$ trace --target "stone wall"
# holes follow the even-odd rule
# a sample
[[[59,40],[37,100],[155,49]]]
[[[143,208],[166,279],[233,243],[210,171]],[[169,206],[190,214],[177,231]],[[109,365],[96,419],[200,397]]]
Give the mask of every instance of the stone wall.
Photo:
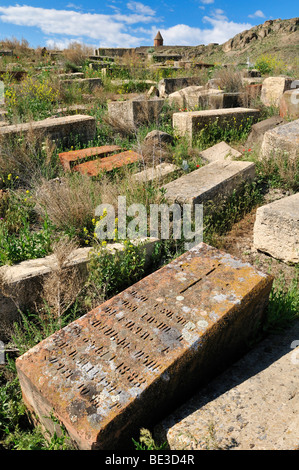
[[[95,138],[96,134],[96,122],[94,117],[83,115],[75,115],[73,116],[69,116],[58,118],[51,118],[40,121],[35,121],[28,123],[5,126],[0,129],[0,136],[11,140],[17,138],[21,135],[25,135],[32,132],[43,137],[48,137],[58,143],[62,143],[66,145],[69,145],[77,139],[82,143],[87,143]]]

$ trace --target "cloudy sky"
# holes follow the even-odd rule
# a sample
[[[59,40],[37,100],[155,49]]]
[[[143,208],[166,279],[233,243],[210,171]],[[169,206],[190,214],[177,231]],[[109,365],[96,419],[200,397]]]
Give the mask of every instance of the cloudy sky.
[[[141,2],[130,0],[75,0],[70,2],[61,0],[27,0],[23,3],[15,3],[11,0],[0,0],[0,39],[15,37],[19,39],[26,38],[32,47],[41,46],[63,48],[73,41],[89,44],[95,47],[124,47],[151,46],[156,33],[160,29],[165,45],[196,45],[214,42],[221,44],[241,31],[262,23],[268,19],[285,19],[298,16],[298,2],[294,0],[283,2],[281,0],[251,1],[234,0],[230,1],[220,0],[150,0]]]

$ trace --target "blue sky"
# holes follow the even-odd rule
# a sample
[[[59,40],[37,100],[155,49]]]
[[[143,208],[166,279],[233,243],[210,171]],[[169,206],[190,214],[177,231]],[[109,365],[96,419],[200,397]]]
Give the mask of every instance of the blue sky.
[[[32,47],[42,46],[62,48],[74,41],[98,47],[124,47],[151,46],[155,35],[160,29],[165,45],[196,45],[214,42],[221,44],[236,34],[270,19],[286,19],[298,16],[298,2],[291,0],[283,2],[281,0],[251,1],[234,0],[230,1],[220,0],[163,0],[134,1],[130,0],[65,0],[47,0],[42,2],[38,0],[24,0],[24,3],[16,3],[11,0],[0,0],[0,39],[14,37],[27,39]]]

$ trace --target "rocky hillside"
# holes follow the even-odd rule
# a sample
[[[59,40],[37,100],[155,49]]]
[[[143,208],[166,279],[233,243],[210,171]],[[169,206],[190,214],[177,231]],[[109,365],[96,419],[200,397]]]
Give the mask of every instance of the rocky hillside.
[[[193,47],[180,47],[168,48],[168,53],[173,52],[179,52],[190,59],[194,58],[201,61],[212,63],[230,63],[234,62],[241,63],[246,63],[248,58],[253,61],[263,54],[269,54],[274,55],[291,65],[295,60],[299,61],[299,18],[294,18],[285,20],[278,19],[276,20],[269,20],[264,23],[242,32],[237,35],[223,44],[210,44],[206,46],[202,45]]]
[[[224,43],[222,47],[223,52],[228,53],[244,52],[244,50],[252,49],[257,43],[261,46],[263,44],[269,46],[277,42],[279,36],[279,44],[284,46],[292,44],[299,46],[299,18],[293,18],[289,20],[269,20],[262,24],[238,34],[233,38]]]

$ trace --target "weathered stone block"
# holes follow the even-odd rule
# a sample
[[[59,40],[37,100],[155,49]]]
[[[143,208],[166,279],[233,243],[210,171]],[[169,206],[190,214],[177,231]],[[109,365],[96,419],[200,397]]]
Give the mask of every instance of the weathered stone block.
[[[291,158],[298,158],[299,130],[299,119],[295,120],[286,124],[280,125],[264,133],[261,149],[261,156],[265,158],[269,158],[272,156],[280,156],[286,154]]]
[[[229,93],[225,92],[221,93],[220,92],[211,94],[212,89],[210,89],[210,92],[207,97],[208,98],[207,103],[208,109],[212,109],[233,108],[242,107],[242,103],[243,93],[237,92],[233,93]]]
[[[246,123],[248,118],[254,122],[259,118],[260,111],[255,109],[245,108],[239,107],[241,108],[234,108],[186,112],[173,113],[173,127],[179,136],[187,136],[191,142],[195,138],[197,133],[201,131],[204,127],[214,123],[222,127],[233,126],[239,126]]]
[[[263,321],[267,302],[273,278],[259,272],[248,264],[204,244],[200,244],[158,271],[148,276],[48,338],[17,359],[16,363],[24,400],[28,407],[35,412],[43,424],[50,430],[53,423],[48,417],[52,412],[63,424],[71,437],[80,449],[114,449],[125,448],[141,427],[150,425],[170,411],[210,378],[218,373],[243,353],[247,339],[255,332],[258,324]]]
[[[167,98],[168,104],[176,106],[179,108],[194,108],[199,106],[199,100],[204,88],[203,86],[190,86],[174,92],[170,94]]]
[[[242,75],[243,77],[252,78],[261,77],[261,72],[259,70],[255,69],[243,69],[242,71]]]
[[[170,78],[166,78],[161,80],[158,84],[159,96],[163,98],[172,93],[180,89],[185,88],[191,86],[199,86],[200,84],[201,79],[198,75],[198,77],[190,77]]]
[[[76,115],[72,116],[68,116],[59,118],[51,118],[40,121],[35,121],[28,123],[5,126],[0,129],[0,136],[10,139],[13,139],[21,135],[25,135],[30,131],[42,136],[48,137],[52,140],[66,144],[71,144],[78,138],[81,143],[87,143],[95,138],[96,132],[96,122],[94,117],[85,115]]]
[[[75,79],[84,78],[84,73],[82,72],[75,72],[73,73],[67,73],[59,74],[58,77],[59,78],[63,80],[66,79],[66,80],[71,79]],[[71,83],[70,81],[67,82]]]
[[[70,79],[64,79],[61,84],[68,85],[73,85],[75,84],[81,87],[86,86],[88,87],[90,92],[92,92],[95,88],[100,87],[101,87],[103,82],[101,78],[74,78]]]
[[[112,125],[121,126],[132,130],[142,124],[153,123],[158,122],[160,113],[164,104],[164,100],[156,97],[155,98],[147,99],[142,98],[138,99],[123,101],[116,101],[108,102],[108,114]]]
[[[94,156],[104,157],[114,152],[122,150],[120,146],[114,145],[109,145],[111,146],[106,145],[106,146],[97,147],[93,147],[89,148],[66,152],[59,153],[59,158],[62,165],[65,171],[70,171],[72,166],[76,163],[80,163],[80,162],[91,158]]]
[[[282,118],[297,119],[299,118],[299,90],[297,89],[292,89],[294,90],[289,90],[283,93],[283,95],[280,101],[280,115]]]
[[[156,441],[167,442],[171,451],[177,450],[188,451],[211,450],[245,450],[250,451],[265,450],[272,451],[277,450],[284,451],[297,449],[299,440],[299,421],[297,391],[297,385],[299,381],[298,352],[294,350],[296,343],[293,338],[299,338],[299,321],[279,334],[272,334],[258,344],[242,358],[213,380],[203,389],[156,426],[154,436]]]
[[[255,176],[255,166],[253,162],[229,161],[215,161],[181,177],[163,186],[166,191],[165,196],[169,203],[190,204],[198,204],[210,201],[217,201],[232,194],[233,191],[238,189],[245,181],[251,182]]]
[[[223,141],[201,152],[200,155],[202,158],[210,163],[214,161],[221,160],[223,160],[230,161],[230,160],[239,158],[243,155],[240,152],[234,149],[227,144]]]
[[[271,106],[280,107],[280,101],[285,91],[290,89],[293,81],[291,78],[281,77],[268,77],[263,81],[261,93],[261,99],[262,103],[266,106]]]
[[[176,165],[169,163],[164,162],[160,164],[150,168],[148,168],[140,172],[133,175],[133,178],[139,182],[152,182],[157,180],[161,180],[167,176],[169,176],[179,170],[179,169]]]
[[[212,88],[206,88],[202,86],[190,86],[172,93],[167,98],[169,103],[183,109],[185,108],[190,110],[198,108],[207,108],[212,109],[241,107],[242,93],[226,93],[221,90]]]
[[[253,243],[255,248],[260,251],[268,253],[273,257],[289,263],[299,263],[299,193],[287,197],[258,208],[256,214],[256,219],[254,227],[254,236]]]
[[[83,174],[90,176],[96,176],[105,171],[108,172],[120,167],[128,165],[142,160],[142,156],[134,151],[128,150],[130,151],[125,151],[118,154],[108,156],[100,159],[85,162],[74,166],[72,171],[77,171]]]
[[[5,286],[6,294],[0,291],[0,341],[4,341],[14,322],[20,319],[18,307],[22,310],[26,311],[34,307],[36,303],[40,302],[43,289],[43,284],[46,278],[53,270],[57,268],[57,260],[54,254],[42,258],[27,260],[11,266],[7,265],[0,267],[0,273],[3,278]],[[90,260],[91,247],[77,249],[72,252],[64,268],[76,270],[77,276],[85,282],[89,274],[88,267]],[[145,265],[147,268],[150,264],[155,245],[158,241],[158,238],[151,237],[146,239],[130,240],[133,245],[141,244],[145,250]],[[124,245],[120,243],[108,243],[105,248],[106,252],[113,254],[124,249]]]
[[[273,129],[277,126],[283,123],[283,119],[279,116],[273,116],[269,118],[256,123],[252,125],[251,131],[248,137],[247,142],[249,144],[261,144],[265,133],[269,130]]]
[[[152,130],[154,131],[151,131],[145,136],[144,141],[148,143],[150,143],[154,146],[164,144],[172,144],[174,140],[173,136],[172,135],[162,131],[156,130]]]
[[[250,100],[254,100],[258,98],[261,94],[262,84],[247,84],[246,87],[246,92],[245,97],[248,96],[248,98],[244,98]]]

